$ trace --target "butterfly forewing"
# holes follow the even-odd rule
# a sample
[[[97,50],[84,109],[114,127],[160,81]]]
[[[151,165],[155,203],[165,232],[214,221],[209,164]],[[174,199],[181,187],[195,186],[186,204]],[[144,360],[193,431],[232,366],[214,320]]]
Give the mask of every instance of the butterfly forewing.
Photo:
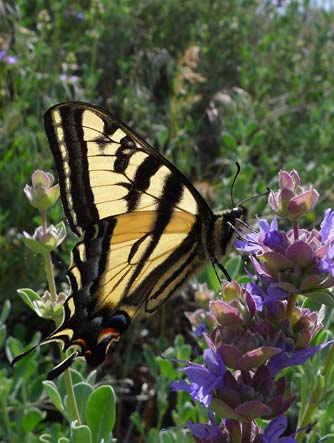
[[[79,234],[89,226],[104,218],[129,212],[146,211],[157,211],[160,202],[164,203],[159,210],[170,212],[177,210],[185,211],[197,215],[200,211],[203,216],[211,214],[211,210],[196,190],[175,167],[128,128],[100,108],[80,103],[73,102],[52,107],[45,115],[45,126],[50,145],[54,155],[59,176],[64,209],[72,230]]]

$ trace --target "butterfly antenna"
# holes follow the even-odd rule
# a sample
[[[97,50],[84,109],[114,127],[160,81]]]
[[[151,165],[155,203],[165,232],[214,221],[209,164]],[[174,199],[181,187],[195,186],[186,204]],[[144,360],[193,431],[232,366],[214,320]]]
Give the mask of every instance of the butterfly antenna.
[[[264,196],[268,196],[269,195],[271,191],[270,188],[267,187],[266,190],[267,188],[266,192],[260,193],[242,200],[237,204],[237,208],[238,207],[246,202],[247,202],[253,199]]]
[[[231,192],[231,197],[232,207],[234,208],[240,206],[238,205],[236,206],[234,202],[233,193],[234,193],[234,189],[236,181],[241,169],[240,166],[241,165],[237,162],[235,162],[236,164],[237,170],[233,179],[232,186],[231,184],[231,189],[230,194]]]

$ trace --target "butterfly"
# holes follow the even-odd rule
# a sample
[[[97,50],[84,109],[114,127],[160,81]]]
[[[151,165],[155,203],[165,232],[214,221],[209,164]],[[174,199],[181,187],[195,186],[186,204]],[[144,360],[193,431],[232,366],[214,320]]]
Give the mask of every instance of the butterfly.
[[[64,306],[64,317],[61,325],[39,344],[57,340],[62,342],[64,351],[75,345],[76,350],[49,373],[48,378],[54,378],[66,369],[77,356],[84,356],[88,364],[96,366],[104,360],[111,346],[129,326],[133,318],[142,310],[151,313],[157,310],[189,277],[207,263],[220,266],[219,261],[226,253],[233,239],[238,222],[245,219],[247,210],[242,206],[217,213],[213,212],[196,189],[179,170],[131,129],[102,108],[83,102],[68,102],[52,106],[46,113],[44,119],[46,133],[58,172],[62,204],[71,230],[80,238],[72,252],[72,261],[67,273],[72,288]],[[27,354],[29,350],[14,359],[14,363]]]

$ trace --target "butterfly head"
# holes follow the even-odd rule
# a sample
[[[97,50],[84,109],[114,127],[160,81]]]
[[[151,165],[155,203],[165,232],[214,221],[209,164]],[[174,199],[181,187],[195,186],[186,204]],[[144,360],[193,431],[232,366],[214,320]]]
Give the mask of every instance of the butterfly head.
[[[210,257],[213,257],[218,260],[227,253],[229,248],[236,233],[239,225],[245,223],[247,216],[247,209],[243,206],[240,205],[235,207],[231,210],[226,210],[216,213],[215,216],[213,235],[211,245],[213,245],[213,250],[210,251]]]
[[[235,207],[230,211],[231,217],[236,223],[239,221],[245,221],[247,217],[248,213],[248,212],[247,208],[242,205],[240,205]]]

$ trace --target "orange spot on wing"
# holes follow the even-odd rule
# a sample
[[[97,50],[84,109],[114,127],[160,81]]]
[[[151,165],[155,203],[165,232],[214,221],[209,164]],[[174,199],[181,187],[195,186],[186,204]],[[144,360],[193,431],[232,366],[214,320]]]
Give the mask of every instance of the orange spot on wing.
[[[114,328],[104,328],[99,334],[97,339],[97,343],[99,343],[107,338],[109,338],[113,340],[117,340],[120,335],[119,330]]]
[[[86,340],[82,339],[83,338],[79,338],[77,339],[76,339],[71,343],[76,344],[77,344],[81,346],[82,348],[86,348],[87,347],[87,343]]]

